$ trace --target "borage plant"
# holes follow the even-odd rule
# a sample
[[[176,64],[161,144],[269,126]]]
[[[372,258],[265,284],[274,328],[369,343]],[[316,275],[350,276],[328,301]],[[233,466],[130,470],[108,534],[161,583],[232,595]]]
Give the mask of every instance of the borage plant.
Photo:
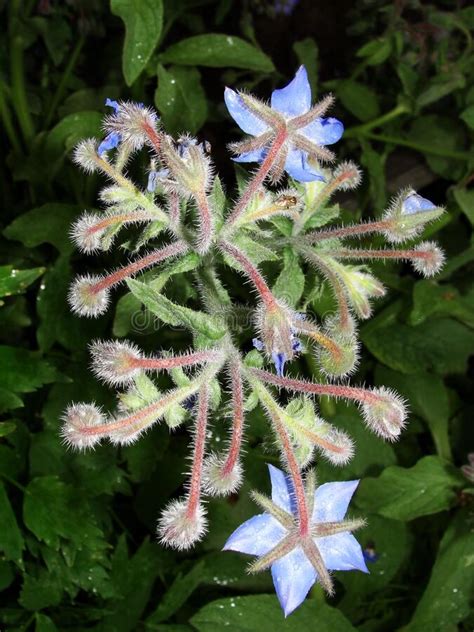
[[[193,441],[192,464],[185,498],[172,501],[159,518],[158,533],[162,544],[187,550],[204,536],[207,526],[204,496],[222,496],[237,492],[243,477],[241,461],[245,413],[260,404],[269,421],[286,473],[271,467],[272,499],[255,492],[254,500],[265,511],[238,528],[224,547],[259,556],[249,570],[258,571],[271,567],[275,586],[286,615],[299,605],[316,579],[329,594],[334,590],[328,570],[366,569],[360,546],[350,532],[364,524],[362,520],[343,520],[358,480],[317,486],[311,464],[315,451],[335,465],[345,465],[355,451],[350,436],[321,418],[314,405],[314,396],[327,396],[357,403],[366,426],[385,440],[397,440],[407,417],[403,400],[389,389],[348,386],[347,379],[358,362],[357,318],[367,319],[371,312],[370,299],[384,295],[384,288],[365,265],[368,260],[407,260],[424,276],[434,275],[443,264],[443,253],[429,241],[401,249],[360,247],[353,241],[374,233],[395,244],[415,238],[427,223],[439,217],[444,210],[410,190],[403,190],[377,221],[327,227],[338,209],[329,201],[336,191],[354,189],[362,179],[358,167],[349,161],[330,168],[335,156],[327,147],[341,139],[344,125],[337,119],[324,117],[333,100],[329,95],[313,107],[306,71],[302,66],[289,85],[272,93],[270,106],[245,93],[226,89],[225,100],[229,113],[250,138],[230,145],[235,161],[260,163],[249,179],[240,178],[236,202],[226,197],[211,162],[208,145],[188,136],[175,141],[161,129],[156,113],[140,104],[107,100],[113,111],[105,120],[106,138],[99,143],[89,138],[77,147],[74,160],[88,172],[101,172],[112,182],[99,194],[107,209],[102,214],[86,213],[73,225],[72,236],[81,252],[107,251],[123,226],[138,225],[142,230],[122,245],[135,255],[130,263],[108,274],[80,276],[73,282],[68,299],[75,314],[97,318],[107,310],[112,288],[124,281],[139,300],[164,323],[190,329],[194,346],[186,353],[161,352],[149,357],[133,344],[120,341],[94,342],[91,347],[94,374],[110,385],[121,388],[117,413],[107,414],[92,403],[75,403],[67,409],[61,434],[68,445],[80,449],[90,448],[105,438],[119,445],[130,444],[161,420],[173,429],[189,419]],[[337,310],[320,323],[313,319],[292,286],[295,267],[320,276],[333,291]],[[246,310],[228,292],[219,278],[226,265],[244,276],[256,300],[252,301],[253,327],[246,341],[233,316]],[[220,376],[229,390],[230,436],[226,450],[217,453],[206,450],[210,416],[221,403]],[[173,302],[161,291],[167,280],[175,273],[192,274],[201,302],[201,312]],[[285,365],[304,352],[314,354],[321,378],[318,383],[285,375]],[[133,183],[125,170],[132,156],[145,146],[152,152],[146,187]],[[258,267],[265,259],[281,270],[279,280],[272,289]],[[167,371],[175,386],[161,394],[149,374]],[[277,394],[281,388],[295,395],[284,405]],[[244,355],[238,345],[252,340],[255,349]],[[132,278],[156,265],[159,272],[148,270],[139,281]],[[276,188],[288,173],[286,188]]]

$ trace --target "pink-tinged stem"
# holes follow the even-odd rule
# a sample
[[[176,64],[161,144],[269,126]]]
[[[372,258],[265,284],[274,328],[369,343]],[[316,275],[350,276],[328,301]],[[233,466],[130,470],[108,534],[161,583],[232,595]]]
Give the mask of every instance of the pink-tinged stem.
[[[143,129],[151,145],[159,155],[161,148],[161,139],[159,134],[152,125],[148,123],[144,123]]]
[[[261,369],[251,368],[250,371],[258,378],[264,382],[293,391],[310,394],[325,395],[332,397],[340,397],[344,399],[365,403],[370,403],[379,401],[381,397],[371,391],[356,387],[351,387],[343,385],[325,384],[317,384],[301,380],[277,376],[277,375]]]
[[[169,213],[170,227],[175,228],[179,225],[180,219],[180,204],[179,195],[175,192],[171,192],[169,198]]]
[[[245,190],[237,202],[226,221],[226,226],[231,227],[245,210],[247,206],[271,170],[278,157],[280,150],[286,141],[288,136],[288,132],[285,125],[277,134],[274,141],[270,147],[266,156],[253,178],[249,181]]]
[[[416,250],[394,250],[384,249],[380,250],[364,249],[337,249],[339,250],[328,251],[327,254],[337,259],[403,259],[407,260],[418,259],[430,259],[434,254],[430,251],[428,252]]]
[[[209,248],[213,234],[213,228],[212,215],[208,198],[204,190],[202,190],[194,197],[198,210],[200,227],[199,225],[198,250],[201,253],[205,253]]]
[[[273,424],[281,443],[285,455],[285,459],[293,482],[299,522],[299,528],[301,536],[305,536],[309,533],[310,527],[310,522],[306,500],[304,485],[299,467],[287,432],[283,422],[275,411],[268,408],[268,412],[271,417]]]
[[[131,357],[129,361],[130,368],[139,368],[145,370],[154,370],[158,371],[163,370],[169,370],[178,367],[183,367],[196,365],[217,360],[220,358],[219,352],[209,351],[202,351],[200,352],[162,358],[137,358]]]
[[[268,308],[274,308],[276,304],[276,300],[263,277],[257,269],[247,257],[236,247],[225,241],[220,241],[220,248],[238,262],[255,287],[261,299]]]
[[[199,504],[201,492],[202,472],[205,448],[209,401],[209,391],[207,385],[203,385],[199,393],[198,411],[196,420],[194,452],[192,469],[190,486],[186,512],[187,517],[191,519],[194,515]]]
[[[305,236],[304,240],[312,244],[325,239],[358,237],[359,236],[373,233],[382,232],[390,228],[393,224],[392,220],[382,220],[375,222],[365,223],[342,227],[310,232]]]
[[[91,293],[94,294],[116,285],[146,268],[168,258],[176,256],[185,252],[188,247],[183,241],[177,241],[165,247],[154,251],[144,257],[137,260],[124,267],[117,270],[91,286]]]
[[[232,394],[232,400],[233,420],[231,440],[227,457],[222,469],[222,475],[227,476],[231,474],[239,457],[241,448],[244,422],[243,399],[243,387],[241,373],[240,363],[237,359],[233,359],[230,364],[230,371]]]
[[[142,213],[135,211],[130,213],[110,216],[103,219],[87,229],[87,234],[93,234],[115,224],[122,223],[134,223],[138,221],[151,221],[154,219],[152,215],[148,213]]]

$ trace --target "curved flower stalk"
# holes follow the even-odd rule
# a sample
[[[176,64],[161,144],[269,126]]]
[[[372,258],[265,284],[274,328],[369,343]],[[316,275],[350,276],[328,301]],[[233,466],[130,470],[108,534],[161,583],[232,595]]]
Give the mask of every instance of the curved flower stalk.
[[[321,417],[315,405],[314,397],[325,396],[357,403],[366,426],[383,440],[397,440],[406,422],[406,405],[396,393],[384,388],[366,388],[336,381],[353,373],[358,363],[357,319],[369,318],[373,300],[386,292],[367,266],[367,260],[411,261],[415,271],[429,277],[442,267],[443,253],[435,243],[402,244],[417,237],[425,226],[444,211],[412,190],[403,190],[377,220],[347,225],[323,225],[335,216],[330,197],[337,191],[355,188],[362,178],[358,166],[349,161],[330,167],[335,155],[326,148],[339,140],[344,130],[341,121],[324,116],[333,99],[329,96],[313,107],[306,72],[302,66],[287,86],[273,92],[269,106],[245,93],[226,89],[225,100],[231,116],[251,138],[230,146],[238,162],[257,162],[258,168],[241,187],[236,201],[227,200],[212,164],[207,143],[186,136],[173,140],[160,126],[158,114],[140,104],[107,101],[114,112],[106,118],[104,140],[86,139],[77,147],[74,160],[88,172],[99,171],[111,181],[99,194],[105,208],[102,214],[86,212],[74,223],[70,237],[85,255],[107,250],[126,232],[122,247],[130,252],[130,261],[109,273],[81,276],[72,282],[69,297],[72,310],[79,316],[98,317],[110,307],[112,289],[122,284],[164,324],[189,330],[193,343],[187,352],[157,349],[148,355],[132,343],[118,340],[95,341],[91,344],[92,369],[98,378],[118,390],[118,410],[108,413],[92,403],[73,403],[66,411],[61,433],[66,445],[81,450],[95,447],[104,439],[123,446],[133,442],[158,422],[172,429],[186,423],[191,433],[192,457],[185,495],[166,506],[157,525],[162,544],[186,550],[202,538],[207,528],[205,497],[237,493],[244,475],[241,456],[245,440],[245,412],[260,404],[287,474],[270,467],[273,488],[272,501],[255,492],[254,498],[265,512],[241,526],[224,547],[261,556],[251,567],[252,571],[272,567],[277,592],[286,615],[299,605],[316,579],[330,594],[333,590],[329,570],[366,569],[360,547],[350,534],[362,522],[342,520],[358,481],[326,484],[316,489],[311,467],[315,454],[341,467],[353,457],[355,447],[350,436]],[[319,322],[306,311],[313,287],[295,289],[292,274],[313,270],[333,291],[336,307],[333,314]],[[164,290],[175,274],[192,274],[201,300],[200,310],[173,302]],[[209,452],[206,439],[218,409],[227,411],[230,435],[222,451]],[[240,275],[251,291],[250,305],[244,307],[226,291],[220,275],[227,266]],[[313,353],[321,376],[317,382],[286,375],[300,355]],[[131,181],[124,168],[137,150],[150,150],[150,166],[140,182]],[[375,234],[398,246],[381,249],[353,241]],[[272,261],[280,275],[273,287],[260,268],[261,261]],[[153,378],[165,372],[173,384],[161,392]],[[235,316],[252,312],[251,326],[242,329]],[[289,176],[283,189],[265,185],[282,179]],[[288,392],[284,405],[278,396],[280,388]],[[256,348],[244,357],[241,344]]]

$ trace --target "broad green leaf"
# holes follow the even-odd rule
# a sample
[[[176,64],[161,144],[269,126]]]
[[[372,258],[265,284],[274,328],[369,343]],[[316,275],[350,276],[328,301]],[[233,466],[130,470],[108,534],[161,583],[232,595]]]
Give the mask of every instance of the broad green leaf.
[[[356,52],[356,56],[364,59],[368,65],[378,65],[383,63],[390,56],[392,49],[392,45],[391,40],[385,37],[382,37],[377,39],[369,41]]]
[[[93,111],[82,111],[70,114],[64,117],[47,135],[45,145],[45,151],[53,158],[63,158],[64,154],[72,150],[77,143],[87,137],[98,137],[102,136],[102,123],[103,117],[101,113]]]
[[[274,251],[251,238],[247,233],[242,231],[240,234],[236,235],[233,241],[241,250],[243,250],[253,263],[257,265],[263,261],[276,261],[279,257]],[[228,261],[235,269],[241,269],[238,263],[232,258],[228,256]]]
[[[129,288],[132,292],[150,311],[161,319],[165,323],[176,327],[183,326],[194,332],[198,332],[213,340],[219,340],[225,333],[225,329],[209,315],[199,311],[195,311],[174,303],[161,294],[160,294],[147,284],[133,280],[128,280],[127,283]]]
[[[14,421],[2,421],[4,422],[0,422],[0,437],[4,437],[10,434],[15,431],[16,427],[16,422]]]
[[[285,619],[275,595],[250,595],[226,598],[211,602],[203,607],[190,620],[191,624],[200,632],[214,632],[227,629],[231,632],[254,632],[258,630],[276,630],[283,632],[307,632],[314,629],[318,632],[350,632],[355,630],[341,612],[317,600],[311,599],[306,600],[289,618]]]
[[[455,286],[446,284],[440,285],[431,280],[423,280],[416,282],[413,288],[413,307],[409,319],[411,324],[417,325],[423,322],[432,315],[443,316],[451,316],[459,320],[469,326],[474,328],[474,289],[472,288],[463,296]]]
[[[19,270],[10,265],[3,266],[0,266],[0,297],[23,293],[27,287],[37,279],[45,272],[45,268],[41,267],[23,270]]]
[[[433,114],[415,117],[408,135],[410,141],[418,144],[422,147],[431,147],[442,152],[459,151],[464,147],[465,139],[465,128],[461,123],[452,117]],[[436,155],[422,151],[428,164],[433,171],[449,180],[456,180],[462,177],[465,167],[463,163],[451,158]]]
[[[379,478],[367,478],[362,481],[357,492],[356,501],[358,507],[391,518],[408,521],[425,515],[429,515],[449,509],[456,497],[456,490],[463,486],[463,481],[459,473],[451,466],[443,460],[435,456],[427,456],[419,460],[416,465],[408,469],[396,466],[392,466],[383,471]]]
[[[272,288],[274,295],[278,298],[283,300],[293,307],[296,307],[303,293],[305,284],[305,276],[299,264],[297,255],[289,248],[285,248],[283,255],[283,267]]]
[[[270,58],[263,52],[239,37],[229,35],[208,33],[208,34],[198,35],[185,39],[173,44],[160,55],[160,62],[194,66],[199,65],[213,67],[227,67],[240,68],[268,73],[274,71],[274,66]]]
[[[410,327],[404,324],[396,323],[391,326],[363,329],[361,333],[362,340],[374,356],[380,361],[390,367],[403,373],[416,373],[433,371],[441,375],[452,373],[463,373],[466,367],[467,360],[474,347],[474,332],[455,320],[445,318],[430,320],[416,327]]]
[[[36,613],[35,618],[35,632],[57,632],[58,629],[51,618],[45,615],[40,613]]]
[[[15,578],[13,570],[13,565],[3,560],[0,560],[0,592],[7,588],[11,585]]]
[[[111,10],[113,14],[119,16],[124,22],[126,31],[122,57],[122,68],[127,85],[131,86],[144,69],[159,42],[163,25],[163,0],[111,0]]]
[[[339,80],[336,86],[336,93],[345,108],[361,121],[365,122],[375,118],[380,114],[380,109],[378,99],[376,93],[370,88],[364,84],[351,80]]]
[[[467,108],[462,112],[461,111],[460,117],[468,126],[471,130],[474,130],[474,105],[471,105]]]
[[[24,541],[8,497],[4,485],[0,481],[0,522],[1,526],[0,533],[0,549],[4,555],[6,560],[11,560],[17,563],[21,563],[22,551],[24,547]]]
[[[166,69],[159,63],[158,68],[158,86],[155,92],[155,104],[162,118],[166,131],[171,134],[176,134],[185,132],[195,135],[205,122],[207,115],[207,102],[205,93],[201,83],[201,77],[199,71],[194,67],[173,66]]]
[[[38,567],[38,572],[34,574],[25,574],[23,577],[23,583],[20,594],[19,602],[25,609],[35,611],[52,606],[57,606],[61,601],[63,591],[63,587],[58,577],[42,567]]]
[[[32,248],[43,243],[53,244],[60,252],[67,253],[72,252],[73,246],[68,236],[72,221],[80,213],[80,208],[71,204],[55,203],[47,203],[40,207],[31,210],[15,219],[2,233],[9,239],[21,241],[25,246]]]
[[[471,604],[474,587],[474,533],[469,527],[469,518],[466,512],[461,512],[456,517],[446,532],[441,541],[436,561],[432,569],[429,582],[417,606],[412,619],[407,627],[407,632],[424,632],[428,630],[449,630],[451,625],[456,630],[458,624],[472,613]]]
[[[17,393],[32,392],[43,385],[54,381],[57,377],[56,370],[37,353],[18,347],[0,346],[0,388]]]
[[[23,400],[14,393],[7,389],[0,387],[0,412],[4,413],[3,412],[23,407]],[[0,372],[1,375],[1,369]]]
[[[472,189],[454,188],[453,191],[454,197],[459,206],[468,218],[470,222],[474,225],[474,190]],[[474,104],[472,107],[474,112]]]
[[[418,96],[416,100],[416,104],[418,108],[422,108],[441,99],[459,88],[463,88],[466,84],[466,79],[460,72],[452,71],[448,74],[443,74],[435,77],[425,90],[422,91]]]
[[[432,435],[439,456],[448,460],[452,459],[448,433],[450,412],[449,399],[449,392],[440,376],[426,373],[405,375],[379,365],[376,371],[376,382],[381,385],[392,387],[400,394],[408,399],[410,410],[426,421]]]

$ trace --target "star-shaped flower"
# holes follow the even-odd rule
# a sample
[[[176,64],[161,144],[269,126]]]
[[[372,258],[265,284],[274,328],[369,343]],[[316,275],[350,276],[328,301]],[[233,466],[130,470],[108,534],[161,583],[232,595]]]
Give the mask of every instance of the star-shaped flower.
[[[305,67],[301,66],[292,81],[284,88],[273,91],[271,98],[271,107],[244,93],[238,93],[229,88],[225,89],[225,101],[229,112],[242,130],[256,138],[231,145],[231,149],[238,156],[234,159],[238,162],[262,162],[271,150],[272,145],[277,139],[285,137],[271,171],[274,180],[277,181],[285,171],[294,179],[303,182],[324,179],[318,167],[318,160],[333,160],[333,154],[324,147],[337,142],[343,134],[344,126],[337,118],[321,118],[333,100],[330,95],[311,108],[311,90]]]
[[[344,520],[348,505],[358,485],[358,480],[353,481],[326,483],[315,489],[314,479],[311,472],[306,479],[306,496],[310,518],[310,532],[307,536],[300,533],[291,478],[273,465],[268,465],[272,486],[272,500],[258,493],[253,494],[254,500],[266,511],[244,522],[227,540],[224,549],[260,556],[249,568],[253,573],[270,567],[277,595],[286,617],[304,601],[313,584],[318,580],[328,593],[332,593],[332,584],[328,570],[359,570],[368,573],[361,546],[350,532],[364,525],[363,520]]]
[[[406,215],[431,210],[437,207],[429,200],[421,196],[414,192],[412,192],[402,201],[402,214]]]

